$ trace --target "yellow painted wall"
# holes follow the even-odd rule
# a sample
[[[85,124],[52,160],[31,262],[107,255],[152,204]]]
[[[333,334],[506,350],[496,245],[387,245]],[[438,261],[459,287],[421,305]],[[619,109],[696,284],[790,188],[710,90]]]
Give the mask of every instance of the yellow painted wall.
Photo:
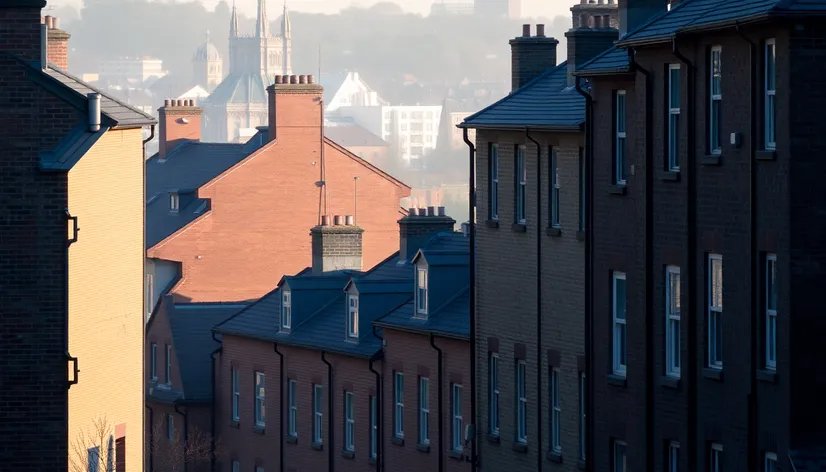
[[[144,248],[144,199],[142,138],[140,129],[107,132],[68,174],[70,214],[78,217],[79,237],[69,250],[69,346],[71,355],[79,359],[79,383],[69,389],[69,441],[72,446],[78,439],[78,435],[89,431],[97,418],[105,418],[114,431],[116,425],[126,423],[126,471],[143,472],[144,406],[143,344],[144,330],[143,302]],[[70,468],[77,454],[70,450]],[[109,444],[101,444],[101,451],[105,451]]]

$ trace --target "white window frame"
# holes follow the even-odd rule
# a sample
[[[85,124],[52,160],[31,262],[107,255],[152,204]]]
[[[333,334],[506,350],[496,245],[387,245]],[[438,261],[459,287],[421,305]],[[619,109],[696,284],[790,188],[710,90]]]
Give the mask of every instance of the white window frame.
[[[241,470],[239,461],[233,461],[232,464],[232,472],[240,472]]]
[[[490,148],[491,149],[489,170],[490,174],[490,185],[489,218],[492,220],[498,220],[499,188],[499,147],[498,143],[491,143]]]
[[[723,446],[718,443],[713,443],[710,448],[709,453],[709,472],[722,472],[722,467],[721,462],[723,450]]]
[[[401,372],[395,372],[394,377],[394,434],[396,438],[404,438],[404,374]]]
[[[679,456],[680,446],[678,442],[671,441],[669,444],[667,472],[679,472]]]
[[[151,316],[154,306],[154,279],[153,274],[146,274],[146,284],[147,282],[146,291],[146,304],[145,309],[147,313],[147,316]]]
[[[765,289],[766,293],[765,306],[766,321],[765,326],[766,337],[765,342],[765,367],[769,370],[776,370],[777,364],[777,291],[776,281],[777,258],[775,254],[768,254],[766,257],[766,276]]]
[[[318,444],[323,444],[323,399],[324,389],[323,385],[313,384],[313,409],[314,413],[313,432],[313,443]]]
[[[518,224],[526,224],[527,206],[527,176],[526,147],[518,144],[516,153],[515,166],[515,222]]]
[[[150,368],[151,376],[151,380],[157,382],[158,378],[157,377],[157,343],[151,343],[151,370]]]
[[[235,423],[239,421],[240,393],[239,377],[239,373],[237,368],[232,368],[231,371],[232,393],[232,402],[231,406],[232,410],[232,419]]]
[[[359,306],[358,308],[359,299],[358,295],[350,294],[348,297],[348,303],[347,334],[348,338],[353,338],[357,339],[359,335],[358,316]]]
[[[587,381],[585,372],[579,372],[579,411],[580,455],[579,459],[584,461],[586,459],[587,445]]]
[[[369,397],[370,407],[370,457],[374,459],[377,457],[378,426],[377,409],[377,398],[375,395]]]
[[[171,414],[167,414],[167,422],[166,426],[167,432],[167,438],[169,442],[174,442],[175,437],[174,416]]]
[[[627,283],[626,274],[622,272],[613,272],[612,277],[612,368],[614,375],[625,376],[627,368],[626,362],[627,348]],[[618,318],[618,306],[617,287],[620,280],[625,284],[626,292],[626,299],[621,301],[623,304],[623,318]]]
[[[560,192],[559,169],[559,165],[557,149],[551,146],[550,151],[551,162],[550,160],[550,172],[551,186],[550,195],[551,199],[550,203],[551,211],[551,227],[558,228],[561,226],[560,219]]]
[[[428,270],[424,267],[417,267],[416,274],[416,313],[419,315],[427,315],[428,311]]]
[[[169,194],[170,198],[170,211],[173,212],[178,212],[180,208],[180,198],[179,194],[175,192],[172,192]]]
[[[517,428],[516,429],[516,441],[523,444],[527,443],[527,399],[526,376],[526,364],[524,360],[520,360],[516,362],[516,383],[515,387],[517,400],[516,417]]]
[[[708,302],[707,317],[707,321],[708,367],[720,370],[723,368],[722,330],[723,314],[723,305],[722,301],[723,297],[723,278],[722,255],[716,254],[709,254],[707,263],[708,271],[707,298]],[[714,286],[715,282],[714,273],[714,261],[719,261],[720,265],[719,298],[719,306],[717,306],[714,297],[715,291]]]
[[[627,128],[627,107],[626,90],[617,90],[615,96],[615,139],[614,162],[614,176],[616,185],[626,185],[625,172],[624,173],[625,163]]]
[[[674,95],[674,71],[681,71],[681,64],[669,64],[668,83],[668,109],[667,138],[667,151],[668,169],[673,172],[680,172],[680,125],[681,103],[674,104],[672,99]],[[681,72],[677,73],[678,80],[676,85],[678,89],[676,92],[681,101]]]
[[[722,46],[714,46],[710,48],[709,61],[709,112],[708,117],[709,123],[708,128],[709,150],[711,154],[721,154],[722,150],[721,122],[722,118]],[[715,69],[715,61],[718,65]]]
[[[166,365],[165,372],[166,378],[165,378],[167,386],[172,384],[172,375],[171,371],[172,361],[172,347],[169,343],[165,345],[166,357]]]
[[[612,472],[627,472],[627,445],[624,441],[614,440],[613,448]]]
[[[680,268],[676,266],[667,266],[665,284],[666,292],[666,305],[665,310],[666,314],[665,325],[665,349],[666,375],[675,378],[679,378],[681,374],[681,311]]]
[[[500,394],[498,381],[499,365],[499,355],[496,353],[490,353],[489,360],[489,431],[492,436],[499,436],[499,398]]]
[[[764,456],[764,472],[777,472],[777,454],[770,452],[766,452]]]
[[[550,430],[551,442],[550,446],[552,451],[557,454],[561,454],[562,450],[561,439],[561,411],[559,387],[559,382],[560,372],[558,367],[552,367],[550,370],[550,376],[549,380],[550,384],[550,405],[551,409],[550,420]]]
[[[429,379],[426,377],[419,377],[419,444],[429,444],[429,415],[430,411],[429,406]]]
[[[282,290],[281,322],[281,328],[287,330],[291,329],[292,320],[291,301],[291,290]]]
[[[288,405],[289,409],[288,426],[288,434],[292,437],[297,437],[297,421],[298,417],[297,398],[297,381],[292,379],[288,380]]]
[[[264,427],[266,423],[265,418],[265,373],[256,370],[254,377],[255,379],[255,398],[254,411],[255,425],[258,427]]]
[[[462,452],[464,440],[463,435],[462,396],[462,385],[454,383],[451,388],[452,398],[451,404],[452,412],[452,450],[458,452]]]
[[[354,410],[355,406],[355,396],[353,392],[345,392],[345,449],[348,451],[355,451],[355,414]]]
[[[767,150],[776,150],[776,40],[772,38],[765,41],[764,50],[764,145]]]

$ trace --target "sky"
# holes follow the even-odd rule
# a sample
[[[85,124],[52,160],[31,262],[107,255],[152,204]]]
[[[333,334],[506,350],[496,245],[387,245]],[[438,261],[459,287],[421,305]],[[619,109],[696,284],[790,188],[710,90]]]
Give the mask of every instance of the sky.
[[[341,9],[351,5],[363,7],[369,6],[377,2],[377,0],[287,0],[290,10],[317,13],[335,13]],[[523,15],[530,17],[543,17],[552,18],[557,15],[569,15],[569,9],[576,0],[522,0],[522,7]],[[414,13],[427,14],[434,0],[397,0],[404,10]],[[235,0],[238,8],[249,16],[254,15],[257,0]],[[82,5],[82,0],[48,0],[48,4],[57,7],[69,5],[79,9]],[[211,9],[220,0],[195,0],[202,2],[206,7]],[[269,9],[280,7],[282,0],[268,0]],[[227,0],[230,4],[232,0]]]

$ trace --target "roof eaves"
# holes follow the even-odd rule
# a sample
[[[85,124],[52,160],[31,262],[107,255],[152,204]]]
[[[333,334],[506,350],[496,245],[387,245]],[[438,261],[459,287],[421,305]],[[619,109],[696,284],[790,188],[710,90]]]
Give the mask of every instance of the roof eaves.
[[[508,131],[525,131],[526,129],[551,132],[578,132],[582,131],[582,124],[576,125],[524,125],[502,124],[475,124],[463,122],[456,125],[457,128],[465,129],[484,129]]]
[[[468,340],[469,336],[456,333],[432,329],[428,329],[424,327],[420,328],[409,326],[390,323],[376,320],[373,324],[378,327],[411,333],[421,335],[428,335],[433,334],[441,337],[459,340]]]
[[[579,77],[611,76],[632,74],[631,67],[624,67],[622,68],[601,69],[585,70],[575,71],[572,75]]]

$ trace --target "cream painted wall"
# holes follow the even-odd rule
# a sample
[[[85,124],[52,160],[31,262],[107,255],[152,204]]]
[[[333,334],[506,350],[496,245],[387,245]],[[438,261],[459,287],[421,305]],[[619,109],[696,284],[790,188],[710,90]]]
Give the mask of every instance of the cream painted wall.
[[[116,425],[126,424],[126,471],[143,472],[144,405],[143,342],[144,335],[143,292],[144,268],[144,215],[143,158],[141,129],[108,131],[68,174],[69,208],[71,214],[78,217],[79,237],[69,250],[69,346],[71,355],[79,359],[79,383],[69,389],[69,420],[70,462],[78,456],[72,448],[79,436],[93,428],[96,418],[105,418],[114,435]],[[85,441],[80,448],[85,454],[85,448],[96,446]],[[101,444],[101,451],[105,451],[109,444]]]

